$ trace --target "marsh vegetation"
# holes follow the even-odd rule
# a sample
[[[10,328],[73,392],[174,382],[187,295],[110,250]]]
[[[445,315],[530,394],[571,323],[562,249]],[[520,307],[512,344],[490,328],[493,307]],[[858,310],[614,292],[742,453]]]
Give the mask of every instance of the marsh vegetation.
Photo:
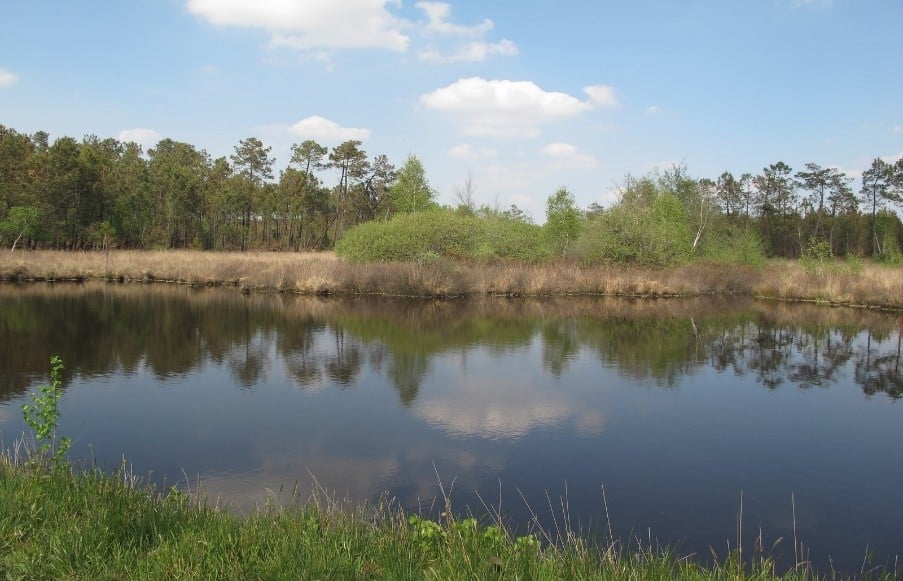
[[[898,309],[903,308],[903,268],[855,260],[771,260],[758,267],[701,261],[654,269],[627,266],[597,265],[584,266],[569,260],[540,263],[500,261],[485,263],[451,259],[433,255],[421,255],[418,260],[355,264],[330,253],[218,253],[194,251],[129,251],[91,252],[32,251],[12,253],[0,252],[0,281],[73,281],[96,280],[137,283],[166,282],[197,286],[234,286],[244,290],[323,295],[385,295],[421,297],[484,296],[500,295],[529,297],[583,295],[628,296],[668,296],[733,295]]]

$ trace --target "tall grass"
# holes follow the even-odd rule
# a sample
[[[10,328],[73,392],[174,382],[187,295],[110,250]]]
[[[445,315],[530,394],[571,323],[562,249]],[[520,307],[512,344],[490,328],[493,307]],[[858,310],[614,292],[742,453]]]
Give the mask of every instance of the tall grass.
[[[17,579],[186,578],[221,579],[663,579],[816,579],[817,573],[805,561],[781,576],[768,556],[758,555],[744,564],[735,552],[726,560],[704,567],[693,558],[637,541],[626,547],[615,542],[593,544],[569,529],[554,536],[542,534],[515,537],[496,523],[479,524],[474,518],[455,519],[448,510],[439,521],[405,514],[388,500],[375,506],[355,507],[321,496],[287,507],[268,505],[244,517],[233,515],[198,497],[174,490],[161,494],[123,471],[108,476],[94,470],[80,472],[53,470],[34,464],[17,463],[8,452],[0,462],[0,576]],[[902,571],[885,568],[862,572],[863,578],[892,579]]]
[[[434,254],[422,255],[415,260],[371,263],[350,263],[331,253],[220,253],[193,251],[123,251],[109,252],[16,251],[0,253],[0,281],[100,279],[129,282],[167,282],[198,285],[233,285],[248,290],[337,295],[456,296],[507,295],[512,296],[600,295],[613,296],[653,296],[741,295],[772,299],[811,301],[832,304],[903,309],[903,268],[856,260],[819,262],[814,268],[804,261],[773,260],[758,266],[705,260],[654,269],[600,264],[587,266],[563,258],[544,262],[456,260]]]

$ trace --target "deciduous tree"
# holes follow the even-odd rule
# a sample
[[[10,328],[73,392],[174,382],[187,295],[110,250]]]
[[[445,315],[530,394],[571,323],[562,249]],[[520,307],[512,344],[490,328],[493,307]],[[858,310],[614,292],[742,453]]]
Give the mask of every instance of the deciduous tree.
[[[553,252],[564,254],[579,234],[580,226],[580,213],[576,205],[574,197],[567,189],[562,187],[547,199],[546,221],[545,230]]]
[[[423,165],[419,158],[411,154],[397,173],[397,179],[390,189],[390,195],[394,209],[398,212],[415,212],[425,210],[432,206],[436,194],[428,182]]]

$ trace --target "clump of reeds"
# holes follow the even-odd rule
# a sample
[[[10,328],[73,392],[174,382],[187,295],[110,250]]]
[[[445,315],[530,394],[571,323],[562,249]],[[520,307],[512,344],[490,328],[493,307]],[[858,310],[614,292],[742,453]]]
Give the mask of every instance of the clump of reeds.
[[[349,263],[329,253],[154,251],[72,252],[51,251],[0,252],[0,280],[20,281],[97,279],[124,282],[166,282],[194,285],[231,285],[247,291],[289,292],[307,294],[359,295],[364,294],[431,297],[492,295],[523,296],[576,295],[636,296],[653,297],[712,295],[746,295],[767,298],[898,309],[903,309],[903,268],[856,262],[826,262],[815,265],[800,261],[772,261],[762,267],[701,261],[657,269],[604,265],[584,266],[568,259],[540,262],[503,260],[489,261],[458,261],[436,254],[426,254],[408,262]]]
[[[897,309],[903,308],[903,268],[869,264],[853,269],[840,262],[831,262],[815,268],[802,262],[774,261],[763,269],[759,279],[753,287],[753,293],[758,297],[810,301],[857,306],[870,306]]]

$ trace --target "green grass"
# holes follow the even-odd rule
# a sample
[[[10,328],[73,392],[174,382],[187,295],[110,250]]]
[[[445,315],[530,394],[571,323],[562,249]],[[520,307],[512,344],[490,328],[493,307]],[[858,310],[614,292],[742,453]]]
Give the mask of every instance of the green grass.
[[[79,472],[34,464],[13,463],[8,455],[0,463],[0,578],[21,579],[467,579],[776,579],[774,563],[763,556],[741,568],[737,554],[721,564],[706,567],[668,551],[639,547],[626,550],[613,546],[594,547],[578,536],[567,533],[555,543],[540,547],[535,536],[513,537],[497,526],[478,525],[474,519],[435,521],[406,516],[389,502],[377,507],[355,508],[330,501],[305,503],[291,508],[266,507],[242,518],[176,491],[160,493],[122,474],[110,476],[94,471]],[[803,565],[782,578],[811,580],[817,576]],[[889,579],[900,574],[884,570],[866,576]]]

